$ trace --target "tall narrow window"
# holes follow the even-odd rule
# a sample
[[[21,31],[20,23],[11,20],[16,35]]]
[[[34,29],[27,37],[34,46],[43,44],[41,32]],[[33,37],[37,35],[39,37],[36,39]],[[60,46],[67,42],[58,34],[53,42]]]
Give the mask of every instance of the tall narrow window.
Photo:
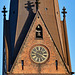
[[[55,61],[56,65],[56,70],[58,70],[58,61],[57,60]]]
[[[36,28],[36,38],[43,38],[42,30],[42,26],[41,28],[40,23]]]
[[[24,60],[21,60],[22,70],[24,69]]]

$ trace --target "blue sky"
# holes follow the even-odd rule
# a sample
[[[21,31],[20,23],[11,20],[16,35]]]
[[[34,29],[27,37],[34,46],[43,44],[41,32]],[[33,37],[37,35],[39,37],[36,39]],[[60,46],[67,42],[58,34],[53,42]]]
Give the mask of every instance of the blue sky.
[[[75,45],[75,0],[58,0],[59,4],[60,12],[62,11],[63,6],[65,6],[67,10],[67,12],[68,12],[66,16],[67,29],[69,44],[70,54],[72,69],[72,71],[75,72],[75,47],[74,49]],[[10,0],[0,0],[0,75],[2,75],[2,59],[3,45],[3,14],[1,12],[3,9],[4,4],[9,12]],[[6,18],[9,19],[9,13],[8,11],[7,16]],[[61,13],[61,21],[63,17]]]

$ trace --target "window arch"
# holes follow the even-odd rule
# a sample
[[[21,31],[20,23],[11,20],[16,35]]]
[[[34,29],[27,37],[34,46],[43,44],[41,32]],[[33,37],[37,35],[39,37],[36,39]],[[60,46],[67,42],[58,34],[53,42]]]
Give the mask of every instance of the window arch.
[[[36,27],[36,38],[43,38],[42,28],[40,24]]]

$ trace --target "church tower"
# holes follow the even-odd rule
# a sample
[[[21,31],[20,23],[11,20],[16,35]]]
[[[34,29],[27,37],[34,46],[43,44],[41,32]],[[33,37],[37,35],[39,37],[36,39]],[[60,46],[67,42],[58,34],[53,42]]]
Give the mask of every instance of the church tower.
[[[63,21],[61,21],[60,16],[60,14],[58,0],[11,0],[10,3],[10,9],[9,16],[9,20],[6,20],[6,15],[5,13],[7,12],[5,6],[4,7],[2,12],[4,13],[4,23],[3,46],[3,75],[28,75],[46,75],[57,74],[55,75],[62,74],[69,74],[71,75],[71,66],[70,57],[68,41],[67,33],[66,22],[65,14],[67,13],[65,8],[64,6],[62,11],[63,15]]]

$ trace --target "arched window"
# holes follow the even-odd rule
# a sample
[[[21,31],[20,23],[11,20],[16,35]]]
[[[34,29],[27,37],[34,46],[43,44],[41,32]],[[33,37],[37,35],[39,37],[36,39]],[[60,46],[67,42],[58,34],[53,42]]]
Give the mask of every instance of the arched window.
[[[43,38],[42,29],[41,25],[39,24],[36,28],[36,38]]]

